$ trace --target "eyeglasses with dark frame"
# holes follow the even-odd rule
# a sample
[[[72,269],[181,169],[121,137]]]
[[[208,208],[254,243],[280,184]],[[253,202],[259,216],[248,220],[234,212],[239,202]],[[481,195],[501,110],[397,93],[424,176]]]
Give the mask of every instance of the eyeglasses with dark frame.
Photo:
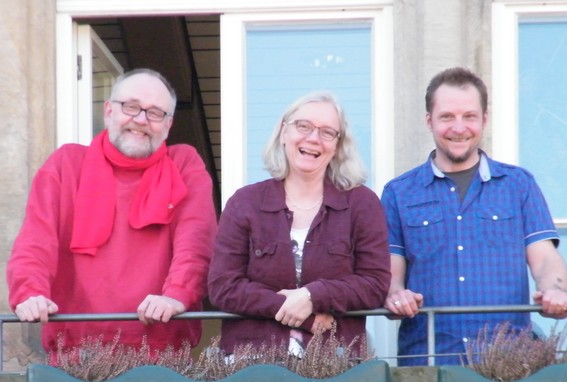
[[[154,122],[159,122],[163,121],[166,116],[172,116],[172,114],[166,112],[156,107],[151,107],[146,109],[141,107],[139,104],[133,102],[125,101],[111,100],[111,102],[120,104],[123,113],[129,116],[135,117],[139,115],[144,110],[147,119]]]
[[[340,132],[328,126],[316,126],[311,122],[307,120],[295,120],[287,122],[289,124],[293,124],[298,132],[304,135],[308,135],[312,133],[314,129],[319,129],[319,134],[321,138],[327,141],[331,141],[335,139],[340,139]]]

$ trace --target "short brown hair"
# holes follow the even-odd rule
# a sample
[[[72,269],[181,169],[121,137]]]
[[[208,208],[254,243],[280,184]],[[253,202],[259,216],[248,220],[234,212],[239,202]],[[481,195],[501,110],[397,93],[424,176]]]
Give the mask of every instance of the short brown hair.
[[[434,97],[437,90],[440,86],[445,84],[450,86],[463,87],[470,85],[474,86],[479,92],[481,99],[480,98],[483,113],[487,113],[488,99],[488,95],[486,86],[480,77],[479,77],[467,68],[459,67],[453,67],[445,70],[439,73],[432,78],[427,88],[425,97],[426,111],[431,114],[434,104]]]

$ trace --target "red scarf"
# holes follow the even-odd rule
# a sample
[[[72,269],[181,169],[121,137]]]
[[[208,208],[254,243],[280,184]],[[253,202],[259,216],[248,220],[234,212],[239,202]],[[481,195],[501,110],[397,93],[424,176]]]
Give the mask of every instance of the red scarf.
[[[139,159],[129,158],[118,151],[109,140],[107,129],[95,137],[87,151],[82,167],[75,205],[72,237],[70,248],[72,252],[95,255],[97,249],[109,239],[113,228],[116,199],[116,183],[113,172],[113,167],[128,170],[145,170],[138,186],[130,208],[129,221],[131,227],[138,229],[154,224],[168,224],[173,216],[174,208],[187,196],[187,188],[178,169],[167,154],[165,142],[149,158]]]

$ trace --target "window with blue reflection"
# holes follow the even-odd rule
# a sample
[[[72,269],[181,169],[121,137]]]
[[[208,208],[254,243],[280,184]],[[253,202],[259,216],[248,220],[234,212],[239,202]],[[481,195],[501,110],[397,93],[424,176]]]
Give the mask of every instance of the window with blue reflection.
[[[534,174],[548,202],[554,218],[567,218],[567,57],[567,18],[565,21],[545,22],[524,22],[519,24],[519,128],[520,146],[519,151],[520,165],[526,168]],[[513,126],[500,126],[499,129],[509,129]]]
[[[314,90],[328,90],[334,93],[344,108],[363,160],[369,173],[368,183],[372,182],[371,149],[371,24],[366,22],[338,24],[289,25],[273,27],[259,27],[249,28],[246,33],[246,86],[247,182],[252,183],[269,178],[269,173],[263,169],[262,152],[272,132],[288,105],[304,94]]]
[[[520,164],[534,174],[545,196],[554,219],[567,219],[567,60],[567,20],[555,20],[549,22],[539,21],[528,21],[519,23],[519,152]],[[539,313],[532,313],[533,326],[544,335],[549,335],[555,325],[559,323],[558,331],[563,328],[564,322],[542,317]],[[559,228],[560,241],[559,252],[567,260],[567,228]],[[531,280],[531,291],[535,290],[535,284]],[[513,128],[504,126],[499,128]]]

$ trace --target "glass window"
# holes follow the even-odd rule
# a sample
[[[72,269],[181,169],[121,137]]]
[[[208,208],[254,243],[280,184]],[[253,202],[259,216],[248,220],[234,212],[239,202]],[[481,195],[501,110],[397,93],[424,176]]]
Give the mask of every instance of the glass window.
[[[268,178],[269,174],[263,168],[261,156],[265,145],[286,107],[297,98],[313,90],[330,90],[335,94],[344,108],[368,171],[372,174],[370,146],[371,101],[371,25],[367,21],[362,23],[340,24],[293,25],[250,28],[247,33],[246,83],[247,105],[247,182],[251,183]]]
[[[546,197],[554,218],[567,220],[567,198],[564,193],[567,188],[567,177],[559,175],[567,173],[567,20],[550,22],[522,22],[519,26],[519,118],[520,140],[519,155],[520,165],[530,170],[536,177]]]
[[[499,1],[492,4],[492,22],[493,28],[492,51],[493,66],[492,77],[492,121],[493,151],[496,159],[523,166],[533,173],[545,196],[562,240],[558,250],[567,260],[567,199],[562,193],[567,183],[563,173],[567,170],[565,156],[567,143],[565,132],[567,92],[564,88],[567,60],[567,2],[548,3],[536,2]],[[546,335],[557,320],[544,318],[539,314],[533,312],[532,320]],[[531,291],[536,289],[532,280]]]
[[[540,18],[536,20],[527,19],[520,22],[518,26],[518,90],[519,164],[533,173],[545,196],[557,226],[562,244],[558,249],[563,257],[567,260],[567,198],[564,193],[567,188],[567,177],[563,176],[567,171],[567,19],[563,20],[556,18],[545,20]],[[536,330],[547,336],[558,321],[553,319],[545,318],[535,312],[531,317]],[[531,280],[531,291],[535,291],[535,284]]]
[[[103,112],[104,101],[109,98],[112,85],[117,77],[124,71],[122,67],[112,53],[92,28],[88,25],[77,25],[77,45],[79,73],[77,80],[77,135],[76,142],[88,145],[94,136],[104,129]]]

